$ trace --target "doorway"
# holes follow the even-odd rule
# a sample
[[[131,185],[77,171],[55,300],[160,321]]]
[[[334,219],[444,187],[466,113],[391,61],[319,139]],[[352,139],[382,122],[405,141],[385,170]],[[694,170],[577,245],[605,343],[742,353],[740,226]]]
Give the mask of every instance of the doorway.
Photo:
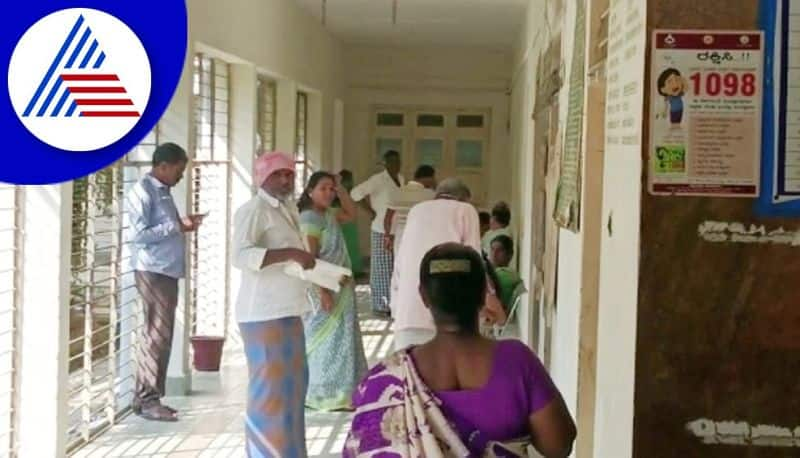
[[[417,167],[421,165],[429,165],[434,167],[440,180],[447,177],[459,177],[471,189],[474,204],[480,207],[486,205],[488,198],[485,178],[489,175],[490,115],[488,109],[447,109],[431,107],[412,107],[380,106],[374,108],[372,118],[374,154],[372,160],[375,171],[380,170],[383,155],[386,151],[393,150],[400,152],[403,159],[403,174],[407,180],[412,178]]]

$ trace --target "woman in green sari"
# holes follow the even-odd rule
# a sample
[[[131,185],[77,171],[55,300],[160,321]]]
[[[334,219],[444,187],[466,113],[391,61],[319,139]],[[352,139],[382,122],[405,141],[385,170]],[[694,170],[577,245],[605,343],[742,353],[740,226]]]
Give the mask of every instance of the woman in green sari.
[[[360,244],[357,221],[353,220],[341,224],[341,228],[344,236],[348,252],[350,256],[354,278],[363,272],[363,258],[360,249]],[[354,179],[351,171],[345,169],[339,172],[339,177],[341,181],[341,185],[345,188],[348,193],[354,188]],[[335,202],[335,206],[340,207],[341,205],[338,199]]]
[[[310,408],[327,411],[351,409],[351,400],[353,392],[368,368],[362,342],[356,306],[354,282],[349,280],[338,293],[314,286],[309,294],[313,310],[304,317],[304,323],[309,371],[309,386],[305,404]],[[340,224],[352,220],[355,215],[356,207],[345,188],[337,183],[334,176],[326,172],[317,172],[312,175],[299,203],[301,229],[308,242],[309,251],[324,261],[351,269],[351,263]],[[342,208],[334,208],[332,204],[338,196]]]

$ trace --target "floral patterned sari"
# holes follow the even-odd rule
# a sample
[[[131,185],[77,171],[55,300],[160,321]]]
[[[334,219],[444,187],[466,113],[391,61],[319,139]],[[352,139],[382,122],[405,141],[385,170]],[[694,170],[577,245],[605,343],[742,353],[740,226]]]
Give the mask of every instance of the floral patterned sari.
[[[476,457],[526,457],[527,440],[503,444],[482,439],[480,431],[474,430],[469,425],[453,423],[445,417],[441,408],[441,402],[424,383],[417,372],[408,349],[396,353],[374,367],[355,392],[353,402],[356,410],[343,455],[348,458],[363,457],[399,458]],[[469,444],[465,444],[459,432],[469,432]]]

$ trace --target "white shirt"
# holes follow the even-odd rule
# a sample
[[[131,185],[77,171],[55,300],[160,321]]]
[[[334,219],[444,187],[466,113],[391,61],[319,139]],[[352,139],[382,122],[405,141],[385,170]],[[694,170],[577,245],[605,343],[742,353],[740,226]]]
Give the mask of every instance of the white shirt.
[[[395,211],[392,221],[391,233],[395,234],[395,251],[399,247],[409,211],[417,204],[426,201],[435,199],[435,191],[425,188],[422,184],[415,181],[409,181],[406,185],[393,193],[393,196],[388,206],[389,209]]]
[[[365,182],[355,187],[351,193],[351,198],[357,202],[364,199],[366,197],[370,197],[370,202],[371,206],[375,212],[376,216],[372,223],[372,231],[382,234],[384,233],[384,218],[389,204],[395,191],[399,189],[405,182],[403,175],[398,175],[399,187],[386,170],[382,172],[374,175]]]
[[[394,318],[394,330],[399,331],[411,329],[435,329],[432,314],[424,304],[419,293],[420,267],[422,259],[430,249],[442,243],[453,242],[469,246],[477,251],[480,250],[480,230],[478,213],[472,205],[454,200],[438,199],[417,204],[410,210],[399,251],[395,253],[395,262],[393,275],[390,307]]]
[[[291,317],[298,317],[310,310],[307,294],[309,283],[288,275],[284,271],[286,264],[275,264],[262,268],[264,257],[269,250],[288,248],[307,249],[300,231],[298,213],[292,202],[282,202],[266,193],[263,189],[259,189],[258,193],[237,210],[234,219],[234,233],[232,247],[233,265],[242,271],[241,285],[236,302],[236,317],[238,322],[254,322],[274,320]]]

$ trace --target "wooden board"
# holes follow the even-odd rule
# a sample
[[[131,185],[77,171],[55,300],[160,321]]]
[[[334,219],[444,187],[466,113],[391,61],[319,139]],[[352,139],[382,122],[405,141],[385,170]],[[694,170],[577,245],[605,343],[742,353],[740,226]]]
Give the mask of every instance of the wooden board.
[[[775,448],[703,444],[686,430],[687,422],[700,418],[794,427],[800,424],[800,297],[791,286],[800,276],[800,248],[783,245],[712,243],[698,238],[698,226],[705,221],[731,221],[795,229],[800,228],[799,220],[762,220],[753,215],[753,199],[654,197],[646,192],[646,173],[642,177],[641,247],[639,292],[634,439],[634,456],[642,458],[740,458],[775,458],[800,456],[800,448]],[[660,28],[705,29],[757,29],[757,0],[698,1],[694,0],[650,0],[648,29]],[[642,158],[647,161],[646,147],[642,148]]]

